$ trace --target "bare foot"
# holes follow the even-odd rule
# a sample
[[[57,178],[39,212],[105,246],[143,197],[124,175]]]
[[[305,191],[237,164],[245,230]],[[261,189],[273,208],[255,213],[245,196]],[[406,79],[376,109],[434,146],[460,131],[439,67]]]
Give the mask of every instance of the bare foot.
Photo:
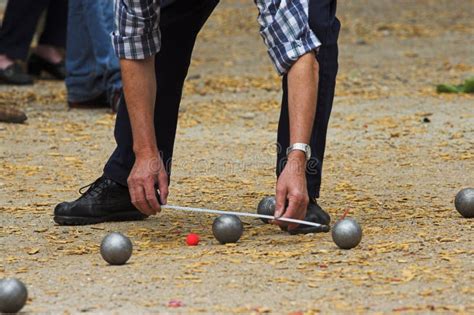
[[[57,64],[63,61],[63,56],[60,50],[54,46],[46,45],[39,45],[34,49],[34,53],[41,57],[42,58],[54,64]]]
[[[9,58],[5,55],[4,54],[0,54],[0,69],[3,70],[14,64],[14,61]]]

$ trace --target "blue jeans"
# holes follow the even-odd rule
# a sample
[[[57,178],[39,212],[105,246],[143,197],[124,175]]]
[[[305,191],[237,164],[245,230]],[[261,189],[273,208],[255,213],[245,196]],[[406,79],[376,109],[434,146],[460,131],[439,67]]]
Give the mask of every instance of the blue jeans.
[[[67,74],[66,83],[69,102],[80,102],[92,100],[105,93],[110,103],[115,90],[122,88],[119,62],[114,52],[110,36],[114,26],[114,19],[113,0],[69,0],[67,40],[66,67]]]

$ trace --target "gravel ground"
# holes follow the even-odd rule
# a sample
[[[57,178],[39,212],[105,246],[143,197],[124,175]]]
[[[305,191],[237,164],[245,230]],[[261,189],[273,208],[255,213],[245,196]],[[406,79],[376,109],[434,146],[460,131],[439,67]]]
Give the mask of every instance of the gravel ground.
[[[57,202],[78,198],[77,189],[99,177],[104,162],[114,146],[112,129],[115,117],[105,110],[67,110],[63,84],[45,80],[26,88],[0,86],[0,105],[13,105],[25,111],[29,118],[25,125],[0,124],[0,276],[15,276],[26,282],[31,296],[24,311],[34,313],[280,313],[284,314],[404,312],[474,313],[473,220],[463,219],[452,207],[457,190],[474,185],[474,96],[435,94],[436,83],[457,83],[474,74],[474,5],[472,1],[422,0],[417,1],[361,0],[339,2],[339,15],[343,25],[340,43],[340,73],[329,134],[321,203],[335,219],[346,210],[361,223],[365,234],[359,247],[349,251],[338,250],[328,234],[289,236],[256,220],[244,219],[245,232],[239,244],[223,246],[216,243],[210,230],[214,216],[185,214],[168,210],[143,222],[104,224],[82,227],[62,227],[52,224],[52,209]],[[251,1],[234,0],[222,2],[199,37],[182,104],[170,203],[251,212],[262,197],[273,193],[275,181],[273,152],[278,114],[279,84],[260,39],[255,21],[256,11]],[[108,231],[120,231],[131,237],[136,250],[127,266],[108,267],[98,253],[99,242]],[[202,240],[198,247],[186,247],[184,239],[189,232],[199,233]]]

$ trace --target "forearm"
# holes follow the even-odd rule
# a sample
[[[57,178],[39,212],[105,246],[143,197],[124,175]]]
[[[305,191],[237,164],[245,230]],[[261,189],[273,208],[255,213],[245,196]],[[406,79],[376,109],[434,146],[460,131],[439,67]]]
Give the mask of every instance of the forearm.
[[[154,110],[156,94],[156,81],[154,67],[154,56],[141,60],[131,60],[121,59],[120,64],[121,64],[122,78],[124,93],[131,124],[133,137],[133,149],[136,156],[156,156],[158,152],[156,141],[154,123]]]
[[[309,144],[316,112],[317,95],[319,78],[319,72],[318,63],[313,52],[304,55],[297,60],[290,69],[288,73],[288,98],[289,114],[290,136],[290,144],[299,142]],[[292,154],[300,159],[304,159],[304,152],[294,150]]]

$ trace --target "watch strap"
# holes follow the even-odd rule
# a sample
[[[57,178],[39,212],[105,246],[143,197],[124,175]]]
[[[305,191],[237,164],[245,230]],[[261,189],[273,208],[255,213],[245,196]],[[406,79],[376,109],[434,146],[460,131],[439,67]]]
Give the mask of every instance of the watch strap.
[[[311,149],[309,145],[304,143],[294,143],[288,147],[286,153],[288,157],[289,153],[295,150],[303,151],[304,152],[306,156],[306,160],[309,160],[311,157]]]

